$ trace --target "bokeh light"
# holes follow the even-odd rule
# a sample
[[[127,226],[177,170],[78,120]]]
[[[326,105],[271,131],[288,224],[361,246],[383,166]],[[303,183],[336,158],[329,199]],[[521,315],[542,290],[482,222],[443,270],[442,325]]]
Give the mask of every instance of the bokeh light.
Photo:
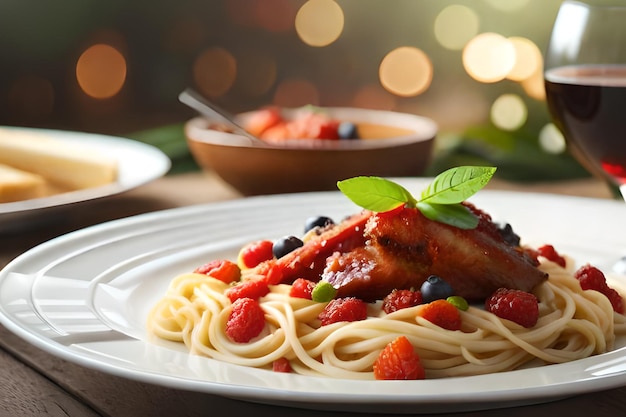
[[[333,0],[308,0],[297,12],[295,20],[295,28],[298,35],[303,42],[311,46],[318,47],[324,47],[336,41],[341,34],[344,28],[344,16],[343,11],[339,5]]]
[[[543,67],[543,58],[541,52],[535,43],[526,38],[520,37],[510,37],[509,40],[514,46],[516,54],[515,63],[511,71],[507,74],[507,78],[518,82],[529,78],[541,68]]]
[[[437,16],[434,23],[434,31],[436,39],[444,48],[452,50],[461,50],[473,37],[477,35],[479,28],[479,18],[476,12],[468,7],[456,4],[445,7]]]
[[[305,105],[320,105],[320,94],[318,88],[310,81],[303,79],[297,79],[289,79],[281,81],[275,91],[273,103],[278,106],[287,107],[299,107]]]
[[[126,81],[127,67],[125,57],[118,50],[111,46],[106,44],[95,44],[86,49],[80,56],[76,65],[76,78],[81,89],[88,95],[94,98],[101,99],[106,99],[114,96],[120,91]]]
[[[390,51],[383,59],[379,68],[379,76],[381,84],[389,91],[394,94],[405,97],[415,96],[420,94],[427,90],[432,81],[433,75],[433,66],[429,57],[420,49],[413,47],[403,46]]]
[[[542,65],[536,69],[536,71],[530,77],[522,81],[521,85],[528,96],[534,99],[544,101],[546,98],[543,71],[543,65]]]
[[[494,125],[504,130],[511,131],[518,129],[526,122],[528,114],[528,109],[521,97],[515,94],[503,94],[495,100],[491,108],[491,119]]]
[[[559,154],[565,152],[566,148],[566,143],[563,135],[561,131],[552,123],[548,123],[540,130],[539,135],[539,143],[542,149],[547,152],[553,154]]]
[[[503,36],[497,33],[487,32],[476,36],[466,45],[463,51],[463,65],[467,73],[473,78],[478,81],[486,83],[491,83],[503,80],[508,75],[515,65],[516,51],[512,42]]]
[[[237,70],[237,62],[231,53],[221,47],[207,48],[197,57],[193,64],[193,76],[200,92],[210,97],[218,97],[224,95],[232,86],[236,78]]]
[[[39,120],[49,116],[53,111],[55,96],[53,87],[49,80],[33,75],[24,75],[14,80],[10,85],[7,99],[9,108],[18,118]]]

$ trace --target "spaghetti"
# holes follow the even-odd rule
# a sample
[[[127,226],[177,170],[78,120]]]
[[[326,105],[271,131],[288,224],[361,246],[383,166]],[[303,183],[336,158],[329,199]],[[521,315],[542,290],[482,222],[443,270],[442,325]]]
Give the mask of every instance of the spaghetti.
[[[230,285],[209,276],[193,273],[180,275],[172,281],[166,294],[154,307],[148,317],[148,330],[159,338],[184,343],[191,353],[234,364],[260,368],[271,368],[273,361],[287,357],[293,371],[300,374],[352,379],[374,379],[373,364],[382,349],[401,334],[407,337],[420,357],[428,378],[474,375],[513,370],[525,365],[563,363],[612,350],[616,335],[626,335],[626,317],[615,312],[608,298],[596,291],[582,290],[571,266],[564,268],[546,259],[540,258],[540,269],[549,274],[549,278],[533,290],[539,301],[539,321],[531,328],[526,328],[474,306],[461,312],[462,328],[457,331],[446,330],[431,323],[418,315],[419,306],[402,309],[389,314],[383,313],[380,301],[368,304],[367,320],[335,323],[321,327],[318,316],[327,304],[289,296],[290,284],[270,285],[270,292],[259,300],[266,322],[263,332],[248,343],[237,343],[230,340],[224,329],[233,305],[225,293]]]

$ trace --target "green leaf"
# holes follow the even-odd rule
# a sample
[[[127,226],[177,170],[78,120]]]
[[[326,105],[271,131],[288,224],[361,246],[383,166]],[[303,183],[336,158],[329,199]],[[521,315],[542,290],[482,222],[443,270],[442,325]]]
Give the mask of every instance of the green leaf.
[[[438,175],[433,181],[421,194],[420,202],[427,202],[431,204],[454,204],[461,203],[481,189],[487,184],[496,171],[496,167],[462,166],[449,169]]]
[[[417,203],[417,207],[424,216],[431,220],[436,221],[463,229],[473,229],[478,225],[479,219],[465,206],[459,203],[457,204],[434,204],[421,201]]]
[[[337,182],[337,186],[347,197],[362,208],[376,212],[384,212],[389,211],[404,204],[414,207],[417,202],[411,194],[402,186],[394,182],[378,177],[360,176]]]

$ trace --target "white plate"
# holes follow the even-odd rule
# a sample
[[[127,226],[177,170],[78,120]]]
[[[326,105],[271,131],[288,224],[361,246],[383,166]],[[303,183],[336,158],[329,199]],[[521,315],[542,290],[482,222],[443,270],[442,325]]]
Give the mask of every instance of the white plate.
[[[622,345],[612,352],[565,364],[545,366],[491,375],[423,381],[350,381],[277,373],[227,364],[188,354],[182,345],[153,340],[147,336],[145,326],[148,310],[162,295],[173,277],[206,261],[227,256],[234,260],[241,245],[252,240],[301,233],[304,221],[308,216],[324,214],[340,219],[358,209],[340,193],[311,193],[252,198],[151,213],[98,225],[60,237],[36,247],[14,260],[0,274],[0,320],[4,326],[40,348],[73,362],[105,372],[175,388],[204,392],[249,401],[316,409],[368,412],[425,413],[476,410],[542,402],[586,392],[626,385],[626,349]],[[510,222],[526,242],[549,243],[578,260],[606,268],[626,247],[624,205],[619,202],[547,195],[484,191],[471,200],[498,219]],[[423,188],[423,181],[403,180],[408,189],[417,192]]]
[[[15,202],[5,203],[0,203],[0,230],[15,224],[16,220],[40,210],[112,195],[126,191],[151,181],[165,174],[170,169],[170,160],[164,153],[152,146],[137,141],[111,136],[79,132],[11,127],[2,127],[3,129],[27,132],[43,133],[57,140],[69,143],[79,143],[83,146],[88,146],[102,154],[118,159],[118,177],[116,182],[107,185],[58,194],[46,197]]]

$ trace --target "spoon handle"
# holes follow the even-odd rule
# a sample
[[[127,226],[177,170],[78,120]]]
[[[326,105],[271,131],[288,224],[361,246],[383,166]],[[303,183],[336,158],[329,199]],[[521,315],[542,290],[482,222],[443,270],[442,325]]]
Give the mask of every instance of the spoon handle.
[[[179,101],[187,105],[197,111],[201,114],[212,119],[216,119],[230,127],[234,133],[247,137],[254,145],[261,146],[266,146],[265,142],[251,134],[236,122],[234,117],[228,112],[215,104],[210,102],[197,92],[192,89],[188,88],[179,94]]]

